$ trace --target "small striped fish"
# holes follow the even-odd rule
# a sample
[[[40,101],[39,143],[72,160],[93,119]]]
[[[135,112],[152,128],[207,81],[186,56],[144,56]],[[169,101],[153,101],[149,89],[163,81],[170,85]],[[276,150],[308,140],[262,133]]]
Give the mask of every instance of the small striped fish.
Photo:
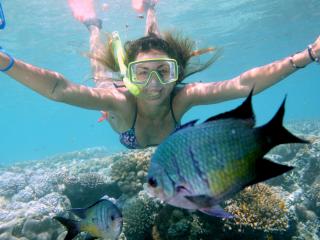
[[[123,221],[121,212],[115,204],[107,197],[103,197],[92,205],[86,208],[75,208],[68,210],[78,216],[80,219],[79,221],[57,216],[53,218],[57,220],[65,226],[69,230],[64,240],[70,240],[77,236],[81,232],[85,232],[88,234],[86,239],[89,240],[100,238],[104,239],[113,240],[118,239],[119,236],[122,230]]]

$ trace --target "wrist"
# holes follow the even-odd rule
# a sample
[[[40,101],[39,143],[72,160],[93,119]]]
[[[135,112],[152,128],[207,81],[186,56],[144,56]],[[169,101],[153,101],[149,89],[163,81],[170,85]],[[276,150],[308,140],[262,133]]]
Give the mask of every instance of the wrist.
[[[88,19],[84,21],[83,20],[83,24],[87,27],[89,31],[94,27],[98,28],[100,31],[102,28],[102,20],[98,18],[91,18],[89,19]]]
[[[305,67],[310,63],[312,62],[308,54],[308,50],[306,49],[302,51],[294,54],[289,57],[288,57],[290,65],[294,70],[297,70]]]
[[[12,68],[14,64],[15,61],[14,60],[12,56],[3,49],[2,48],[1,46],[0,48],[0,54],[4,57],[1,57],[0,64],[0,71],[2,72],[6,72]]]
[[[318,62],[319,64],[320,60],[320,57],[316,55],[316,53],[313,49],[312,45],[310,44],[307,49],[308,51],[309,58],[313,61]]]

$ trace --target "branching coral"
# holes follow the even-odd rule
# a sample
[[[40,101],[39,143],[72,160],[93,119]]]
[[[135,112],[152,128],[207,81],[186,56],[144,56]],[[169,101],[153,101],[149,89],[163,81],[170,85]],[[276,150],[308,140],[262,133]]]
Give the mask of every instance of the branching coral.
[[[273,231],[283,231],[287,229],[289,225],[288,214],[288,210],[286,206],[285,201],[275,189],[265,184],[261,183],[250,187],[245,188],[234,200],[230,200],[226,210],[232,213],[235,217],[234,219],[228,220],[227,219],[226,224],[236,224],[241,230],[241,226],[249,226],[254,229],[260,230]]]

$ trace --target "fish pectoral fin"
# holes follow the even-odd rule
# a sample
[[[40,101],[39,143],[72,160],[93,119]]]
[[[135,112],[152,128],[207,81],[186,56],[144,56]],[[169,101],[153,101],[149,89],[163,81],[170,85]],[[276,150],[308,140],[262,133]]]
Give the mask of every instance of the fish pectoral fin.
[[[225,211],[224,210],[221,206],[217,205],[215,205],[210,208],[202,208],[198,210],[208,215],[222,218],[232,218],[235,216]]]
[[[190,196],[186,196],[184,197],[198,206],[198,207],[203,208],[209,208],[213,205],[215,201],[214,198],[208,195],[198,195],[192,196],[188,195]]]

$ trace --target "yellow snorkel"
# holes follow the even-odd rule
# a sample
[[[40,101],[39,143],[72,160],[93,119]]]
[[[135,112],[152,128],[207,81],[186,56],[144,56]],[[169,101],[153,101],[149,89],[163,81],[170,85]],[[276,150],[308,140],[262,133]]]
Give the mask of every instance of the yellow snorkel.
[[[127,76],[127,67],[124,62],[124,52],[123,48],[118,32],[113,32],[112,35],[112,44],[113,52],[115,60],[118,64],[120,71],[121,75],[123,78],[123,80],[124,84],[129,91],[134,95],[136,96],[140,94],[141,90],[138,86],[130,82],[129,78]]]

